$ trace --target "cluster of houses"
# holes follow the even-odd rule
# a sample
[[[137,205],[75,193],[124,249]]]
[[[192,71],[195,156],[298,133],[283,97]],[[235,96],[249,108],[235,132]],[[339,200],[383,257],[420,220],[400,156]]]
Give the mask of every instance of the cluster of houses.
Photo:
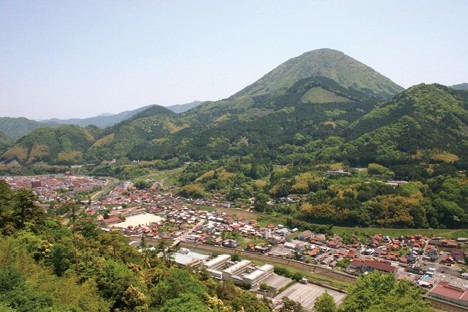
[[[444,268],[452,264],[465,264],[468,254],[459,247],[467,241],[461,238],[457,241],[418,235],[411,235],[394,237],[379,235],[374,235],[364,240],[350,244],[345,244],[339,235],[328,236],[305,231],[297,235],[296,239],[290,239],[291,234],[298,229],[289,229],[281,225],[269,225],[261,228],[254,220],[235,219],[227,215],[216,215],[216,213],[208,213],[204,223],[195,228],[192,235],[185,237],[190,242],[218,245],[233,248],[239,248],[239,243],[244,238],[253,238],[264,243],[246,245],[245,250],[277,257],[283,257],[327,266],[338,269],[340,263],[346,263],[344,270],[348,273],[358,275],[377,270],[382,272],[394,274],[399,278],[407,278],[411,276],[416,285],[431,288],[429,294],[440,297],[444,294],[453,294],[446,298],[450,301],[459,300],[457,304],[467,305],[467,295],[468,283],[461,274],[449,275],[438,272],[445,272]],[[223,239],[227,236],[232,237],[232,232],[237,232],[236,239]],[[222,273],[212,273],[220,278]]]
[[[26,189],[32,189],[37,195],[40,200],[44,202],[56,201],[57,202],[65,202],[70,200],[76,192],[92,192],[106,186],[108,182],[106,179],[100,179],[87,176],[76,176],[59,174],[61,175],[20,176],[13,176],[1,177],[7,182],[11,188],[15,190],[23,188]]]
[[[105,197],[101,199],[100,204],[106,206],[140,205],[161,207],[166,206],[180,207],[185,205],[206,206],[213,207],[232,208],[234,205],[230,202],[223,200],[222,194],[215,194],[211,199],[187,199],[173,195],[174,187],[165,187],[157,181],[148,181],[153,185],[146,189],[137,189],[132,182],[123,180],[108,193]]]
[[[171,195],[173,190],[164,188],[154,180],[150,189],[139,190],[128,181],[122,181],[98,202],[92,202],[85,212],[94,216],[103,227],[119,227],[126,235],[171,239],[179,239],[194,243],[219,245],[230,248],[238,248],[275,257],[282,257],[342,269],[349,273],[358,275],[376,270],[400,276],[402,272],[414,274],[418,278],[413,280],[420,285],[431,288],[430,295],[466,306],[468,282],[458,277],[441,278],[439,273],[446,267],[457,264],[465,264],[468,258],[467,249],[459,246],[466,246],[468,239],[449,240],[438,237],[425,237],[421,235],[411,235],[395,237],[374,235],[364,239],[355,236],[352,244],[346,244],[340,235],[335,234],[331,236],[307,231],[297,234],[298,229],[289,229],[281,224],[261,226],[256,220],[249,220],[215,211],[195,209],[200,206],[231,208],[232,204],[225,201],[221,195],[208,199],[186,199]],[[107,185],[107,180],[67,175],[55,175],[53,176],[5,177],[6,182],[14,189],[25,188],[33,189],[42,201],[67,201],[77,192],[97,190]],[[256,267],[246,260],[234,263],[226,254],[208,261],[205,255],[198,256],[182,250],[177,257],[190,264],[202,264],[213,277],[253,286],[258,284],[272,274],[273,266]],[[330,175],[343,175],[347,172],[329,172]],[[133,218],[137,221],[127,224],[122,222]],[[286,200],[293,201],[295,197]],[[158,215],[157,219],[150,218]]]

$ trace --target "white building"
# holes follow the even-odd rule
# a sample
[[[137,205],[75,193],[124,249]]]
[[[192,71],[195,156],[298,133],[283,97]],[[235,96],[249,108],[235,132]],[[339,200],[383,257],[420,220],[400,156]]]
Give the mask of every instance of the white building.
[[[251,261],[247,260],[243,260],[239,262],[238,262],[222,271],[222,279],[225,280],[231,279],[232,276],[237,275],[244,273],[247,269],[247,267],[251,265]]]
[[[265,265],[250,273],[243,276],[243,281],[245,284],[249,284],[250,286],[254,286],[259,284],[273,274],[274,270],[273,266],[269,264],[265,264]]]
[[[231,256],[226,254],[222,254],[204,263],[204,267],[208,269],[209,270],[218,270],[225,266],[227,261],[231,260]]]

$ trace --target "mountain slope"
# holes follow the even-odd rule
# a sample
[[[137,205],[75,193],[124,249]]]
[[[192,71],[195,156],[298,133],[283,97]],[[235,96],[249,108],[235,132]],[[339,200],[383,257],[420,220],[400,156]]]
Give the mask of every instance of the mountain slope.
[[[17,140],[37,128],[47,126],[51,126],[51,124],[43,123],[22,117],[17,118],[9,117],[0,117],[0,131],[4,133],[15,140]]]
[[[242,114],[253,118],[271,113],[268,103],[274,98],[283,94],[297,83],[306,79],[313,79],[325,81],[329,84],[333,82],[335,91],[339,89],[343,92],[359,94],[360,99],[365,98],[377,101],[388,98],[403,90],[402,88],[369,67],[338,51],[327,49],[321,49],[308,52],[287,61],[276,68],[254,83],[228,98],[217,102],[206,102],[189,112],[187,118],[194,124],[198,125],[223,120],[232,115]],[[337,102],[341,100],[328,93],[317,90],[306,96],[305,101],[308,96],[315,96],[314,102],[322,102],[317,97],[326,97],[325,102]]]
[[[86,118],[59,119],[55,118],[41,121],[46,123],[67,124],[76,125],[82,127],[90,125],[94,125],[98,127],[104,128],[110,126],[127,119],[144,110],[150,106],[146,106],[133,110],[125,111],[117,114],[103,115]]]
[[[14,144],[14,143],[13,139],[8,136],[4,133],[0,131],[0,154],[2,153]]]
[[[126,157],[129,151],[139,144],[148,141],[152,141],[157,142],[162,141],[173,133],[177,132],[189,125],[177,120],[177,114],[165,107],[154,105],[126,120],[106,129],[102,137],[93,144],[89,150],[88,157],[93,161],[99,161],[105,159],[109,159],[121,157]]]
[[[403,88],[397,85],[389,79],[378,73],[371,68],[338,51],[330,49],[320,49],[305,53],[282,64],[253,84],[240,91],[234,96],[251,95],[274,94],[291,86],[296,82],[302,79],[311,77],[320,76],[332,79],[342,86],[347,88],[351,88],[369,95],[383,99],[388,98],[403,90]]]
[[[83,156],[94,141],[94,138],[90,131],[73,125],[65,125],[52,128],[43,127],[36,129],[30,133],[18,140],[16,144],[5,152],[0,159],[5,162],[16,160],[24,164],[28,164],[42,161],[50,163],[61,164],[67,164],[78,163],[82,160]]]
[[[103,128],[111,126],[128,119],[145,110],[149,108],[154,105],[149,105],[134,110],[130,110],[126,111],[116,114],[105,114],[97,116],[85,118],[59,119],[55,118],[47,120],[40,121],[44,123],[65,124],[71,124],[76,125],[81,127],[85,127],[89,125],[94,125]],[[195,101],[190,103],[167,106],[168,109],[176,113],[181,113],[193,108],[199,105],[202,101]]]
[[[459,84],[451,86],[453,88],[459,90],[468,90],[468,83],[462,83],[460,84]]]
[[[189,103],[183,104],[177,104],[169,106],[167,106],[167,108],[176,113],[183,113],[191,109],[196,107],[202,103],[204,102],[202,101],[194,101]]]
[[[223,106],[227,103],[222,101],[222,108],[208,102],[208,111],[203,106],[194,110],[199,112],[190,126],[162,140],[152,141],[146,141],[142,144],[137,145],[130,153],[132,159],[151,159],[156,157],[169,158],[184,155],[190,159],[198,160],[207,159],[218,159],[227,155],[242,155],[275,149],[298,140],[303,141],[320,138],[325,138],[331,135],[340,133],[349,123],[353,122],[371,109],[376,102],[362,93],[342,87],[332,80],[322,77],[316,77],[301,80],[283,92],[275,95],[255,98],[250,108],[243,106],[241,101],[230,107]],[[208,122],[213,118],[216,122]]]
[[[348,156],[356,161],[361,161],[365,162],[374,161],[386,162],[406,159],[411,155],[416,155],[418,151],[438,150],[442,153],[453,153],[458,157],[465,157],[464,148],[466,148],[468,131],[467,124],[468,92],[455,90],[441,85],[435,84],[429,85],[422,84],[412,87],[386,102],[351,125],[347,136],[351,141],[348,145]]]

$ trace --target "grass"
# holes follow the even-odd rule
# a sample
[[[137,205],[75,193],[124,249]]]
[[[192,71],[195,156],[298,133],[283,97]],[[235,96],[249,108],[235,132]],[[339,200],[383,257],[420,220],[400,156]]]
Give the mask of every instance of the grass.
[[[284,224],[286,220],[285,216],[277,215],[266,214],[254,213],[257,214],[256,218],[259,225],[262,226],[266,226],[270,224],[278,225],[279,224]]]
[[[347,227],[342,227],[334,226],[332,232],[338,234],[351,234],[355,233],[362,234],[371,234],[369,235],[379,234],[391,236],[410,235],[414,235],[419,234],[430,237],[437,236],[448,238],[468,237],[468,229],[406,229],[384,228],[369,228]]]
[[[210,206],[200,205],[201,206],[196,206],[197,211],[198,210],[207,211],[215,211],[216,209]]]
[[[292,233],[292,234],[288,236],[288,238],[293,239],[297,239],[297,238],[301,233],[301,231],[296,231],[298,232]]]
[[[318,274],[312,273],[307,273],[307,271],[304,275],[308,277],[310,281],[315,282],[319,284],[325,284],[340,289],[344,291],[347,291],[352,285],[353,284],[349,283],[335,279],[323,276]]]
[[[331,286],[342,290],[345,291],[353,284],[325,276],[310,272],[297,269],[289,267],[285,265],[279,265],[277,266],[284,267],[285,267],[293,274],[297,272],[301,273],[304,277],[307,277],[310,281],[315,282],[319,284],[323,284]]]
[[[241,246],[242,249],[245,249],[247,246],[252,245],[266,245],[269,243],[265,240],[260,238],[246,238],[242,237],[240,246]]]
[[[166,185],[174,185],[178,184],[176,178],[178,173],[182,172],[185,168],[186,167],[180,167],[182,168],[178,168],[170,170],[163,170],[157,171],[155,170],[143,176],[139,176],[137,179],[136,177],[134,182],[137,180],[152,179],[157,180],[162,182]]]

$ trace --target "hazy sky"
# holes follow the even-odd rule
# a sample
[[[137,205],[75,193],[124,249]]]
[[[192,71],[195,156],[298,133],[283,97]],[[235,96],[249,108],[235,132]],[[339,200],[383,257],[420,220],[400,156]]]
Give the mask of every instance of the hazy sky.
[[[0,116],[22,116],[35,119],[52,118],[88,117],[103,113],[115,113],[151,104],[167,105],[185,103],[195,100],[215,100],[228,97],[261,77],[283,62],[304,52],[320,48],[337,49],[370,66],[403,87],[423,82],[430,83],[435,82],[450,85],[468,81],[468,1],[410,0],[324,1],[276,1],[272,0],[198,1],[63,0],[47,1],[0,0]]]

